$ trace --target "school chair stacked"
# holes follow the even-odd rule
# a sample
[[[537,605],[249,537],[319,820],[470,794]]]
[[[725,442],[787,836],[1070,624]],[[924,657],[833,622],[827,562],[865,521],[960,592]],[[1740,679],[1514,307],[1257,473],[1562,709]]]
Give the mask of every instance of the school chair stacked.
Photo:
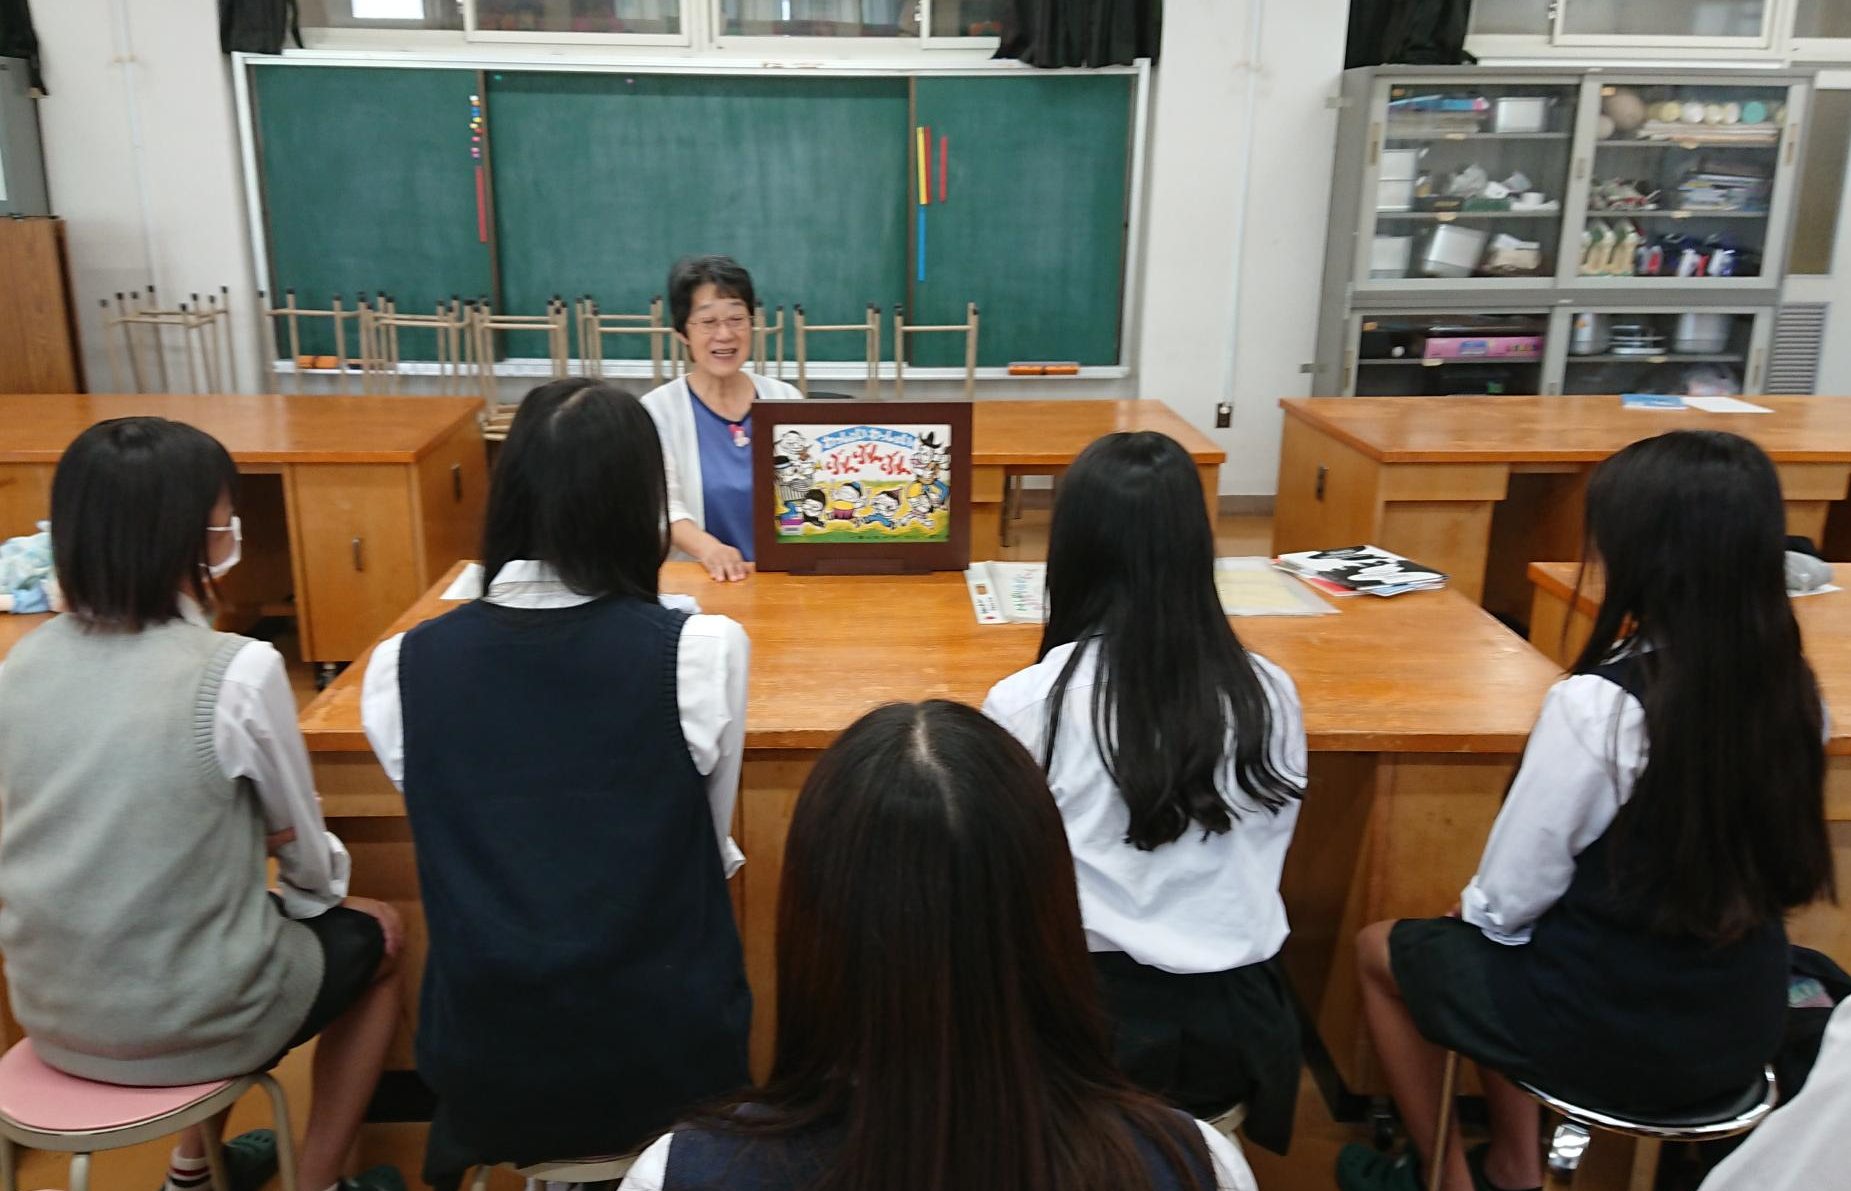
[[[286,1097],[275,1081],[264,1072],[238,1078],[177,1087],[128,1087],[80,1079],[55,1070],[41,1061],[28,1038],[13,1045],[0,1059],[0,1191],[17,1191],[16,1146],[72,1154],[69,1191],[88,1191],[91,1154],[128,1147],[198,1126],[204,1135],[213,1191],[231,1191],[220,1148],[223,1121],[232,1106],[253,1086],[261,1086],[272,1101],[282,1191],[297,1191],[296,1162]]]

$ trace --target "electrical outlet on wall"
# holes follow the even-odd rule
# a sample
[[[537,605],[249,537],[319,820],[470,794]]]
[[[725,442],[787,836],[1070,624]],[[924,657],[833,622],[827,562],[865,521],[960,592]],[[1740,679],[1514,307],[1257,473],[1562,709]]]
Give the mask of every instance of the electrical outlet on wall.
[[[1227,428],[1231,427],[1232,407],[1230,403],[1224,402],[1218,404],[1216,408],[1216,428]]]

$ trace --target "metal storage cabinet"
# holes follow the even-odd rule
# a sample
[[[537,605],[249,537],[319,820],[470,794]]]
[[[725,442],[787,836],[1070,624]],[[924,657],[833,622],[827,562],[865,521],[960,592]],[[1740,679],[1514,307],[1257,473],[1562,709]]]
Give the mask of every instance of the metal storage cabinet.
[[[1539,68],[1376,67],[1345,71],[1318,334],[1315,392],[1340,395],[1499,392],[1555,394],[1610,382],[1622,390],[1684,391],[1694,384],[1751,393],[1763,384],[1796,197],[1795,166],[1810,76],[1795,71]],[[1622,334],[1618,346],[1573,351],[1576,323]]]

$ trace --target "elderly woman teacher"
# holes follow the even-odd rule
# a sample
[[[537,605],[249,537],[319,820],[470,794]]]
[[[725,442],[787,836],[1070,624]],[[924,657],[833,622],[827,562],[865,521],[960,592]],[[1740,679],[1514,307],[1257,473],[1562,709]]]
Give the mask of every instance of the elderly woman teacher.
[[[740,265],[726,256],[698,256],[679,260],[670,271],[668,289],[674,331],[690,351],[691,372],[648,393],[641,401],[656,422],[668,475],[670,535],[677,552],[701,562],[715,581],[743,579],[753,555],[752,413],[756,401],[801,398],[793,386],[743,370],[751,351],[755,298],[752,279]]]

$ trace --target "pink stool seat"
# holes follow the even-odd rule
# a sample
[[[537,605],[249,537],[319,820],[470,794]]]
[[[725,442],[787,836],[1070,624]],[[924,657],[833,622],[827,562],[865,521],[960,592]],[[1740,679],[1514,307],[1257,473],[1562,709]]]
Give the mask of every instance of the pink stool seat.
[[[12,1046],[0,1059],[0,1115],[19,1125],[42,1132],[81,1133],[118,1129],[176,1112],[226,1088],[232,1080],[173,1087],[131,1087],[85,1080],[54,1070],[40,1059],[28,1038]]]

